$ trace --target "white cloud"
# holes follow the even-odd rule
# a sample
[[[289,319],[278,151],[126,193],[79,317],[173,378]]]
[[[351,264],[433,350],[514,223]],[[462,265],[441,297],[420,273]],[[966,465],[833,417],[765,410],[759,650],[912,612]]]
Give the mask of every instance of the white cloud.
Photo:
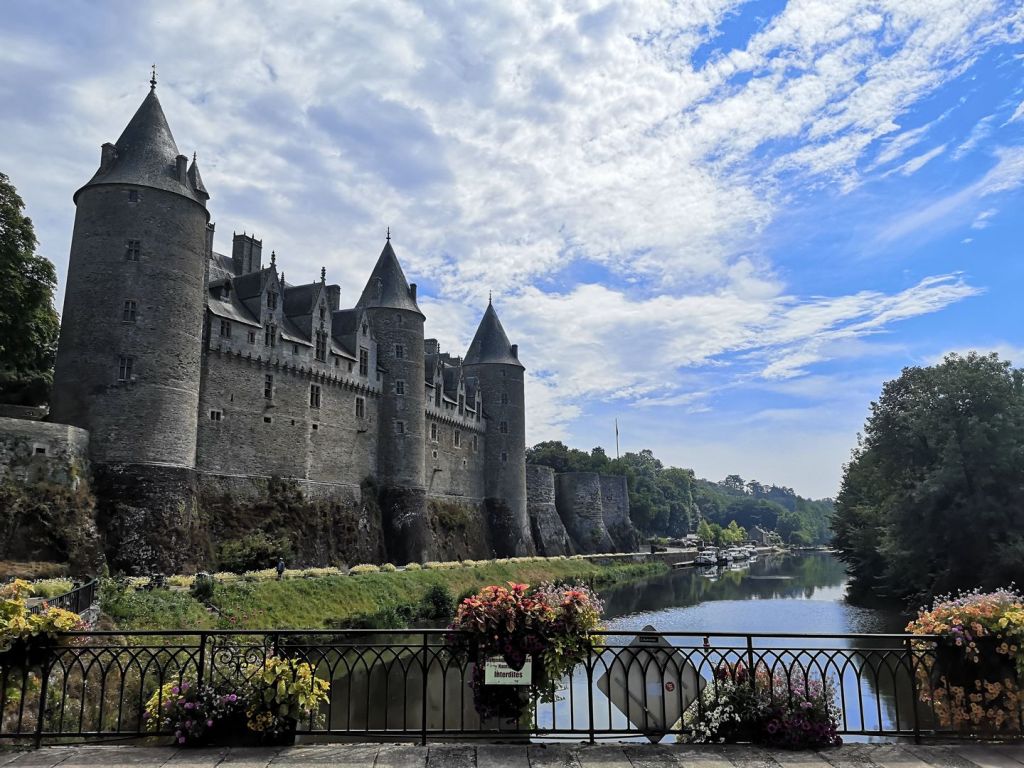
[[[953,160],[959,160],[963,157],[971,152],[980,144],[989,137],[994,129],[993,123],[994,115],[988,115],[976,123],[966,140],[957,147],[953,154]]]
[[[998,209],[990,208],[978,213],[971,225],[972,229],[980,230],[988,227],[991,223],[991,219],[998,213]]]
[[[947,144],[942,144],[928,151],[909,160],[897,169],[902,175],[907,176],[911,175],[919,170],[928,162],[942,154],[946,149]]]
[[[1021,102],[1016,108],[1014,112],[1003,125],[1004,126],[1018,121],[1024,118],[1024,102]]]

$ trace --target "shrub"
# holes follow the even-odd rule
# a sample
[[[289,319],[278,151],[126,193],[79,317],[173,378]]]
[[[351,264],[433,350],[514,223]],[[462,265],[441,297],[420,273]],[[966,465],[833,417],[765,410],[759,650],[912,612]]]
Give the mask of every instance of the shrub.
[[[191,588],[195,580],[195,576],[183,575],[171,575],[166,578],[166,583],[170,586]]]
[[[405,565],[405,571],[418,571],[422,570],[422,566],[417,562],[411,562]]]
[[[60,632],[66,632],[81,626],[81,619],[76,613],[54,607],[46,607],[30,613],[26,603],[31,591],[29,584],[22,579],[0,586],[0,654],[11,651],[14,655],[10,661],[4,659],[4,665],[7,669],[18,667],[20,662],[30,666],[35,663],[39,643],[51,640]]]
[[[220,584],[231,584],[240,582],[240,575],[232,572],[219,572],[212,575],[215,581]]]
[[[73,589],[73,582],[69,579],[57,578],[59,579],[45,579],[33,582],[29,585],[31,590],[31,596],[49,599],[67,593]]]
[[[267,658],[262,668],[251,681],[253,691],[248,697],[246,712],[249,729],[257,733],[278,734],[285,730],[289,720],[310,721],[320,704],[328,701],[329,682],[314,675],[311,664],[295,659],[271,657]]]
[[[215,587],[215,583],[212,577],[208,574],[204,573],[199,573],[194,578],[189,591],[192,597],[197,600],[204,603],[208,602],[213,598]]]
[[[391,563],[385,563],[379,568],[383,572],[393,572],[397,571],[397,567]]]
[[[426,619],[444,621],[450,621],[455,613],[456,605],[455,599],[448,587],[440,584],[436,584],[429,587],[420,602],[419,610],[420,616]]]
[[[291,544],[287,538],[274,538],[262,531],[257,531],[236,539],[230,539],[221,543],[217,550],[217,561],[222,570],[238,573],[263,569],[275,564],[279,558],[289,559],[292,553]]]
[[[350,570],[350,574],[355,575],[380,572],[381,568],[374,564],[359,564],[354,566]]]

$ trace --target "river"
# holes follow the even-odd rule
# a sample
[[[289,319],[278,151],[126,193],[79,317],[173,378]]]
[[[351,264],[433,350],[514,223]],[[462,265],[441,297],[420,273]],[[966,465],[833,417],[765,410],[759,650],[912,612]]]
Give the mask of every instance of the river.
[[[843,563],[829,553],[815,552],[804,554],[774,554],[731,567],[685,568],[647,579],[613,586],[601,591],[605,604],[605,623],[609,629],[638,630],[649,624],[662,631],[761,633],[901,633],[909,618],[890,607],[856,607],[844,601],[848,579]]]

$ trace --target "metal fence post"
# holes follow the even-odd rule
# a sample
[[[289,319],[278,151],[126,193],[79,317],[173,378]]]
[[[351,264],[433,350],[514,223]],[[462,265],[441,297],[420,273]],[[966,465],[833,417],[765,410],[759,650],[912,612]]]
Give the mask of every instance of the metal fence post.
[[[205,632],[200,632],[199,637],[199,647],[197,677],[197,687],[201,687],[204,681],[206,648],[207,636]]]
[[[41,674],[42,674],[36,730],[34,738],[34,748],[38,749],[41,747],[48,692],[48,686],[53,654],[52,649],[48,644],[46,654],[41,667]],[[22,678],[27,681],[27,676]],[[26,692],[22,690],[22,696]]]
[[[751,690],[755,688],[755,677],[754,658],[753,641],[752,637],[749,633],[746,637],[747,645],[747,673],[749,678]]]
[[[589,648],[586,661],[587,681],[588,722],[589,743],[594,744],[596,740],[595,735],[594,712],[594,683],[593,679],[594,653],[594,648],[592,638],[588,638],[588,642]]]
[[[427,658],[428,650],[428,636],[426,632],[423,632],[421,649],[422,657],[421,715],[421,743],[424,747],[427,743],[428,731],[428,662]]]
[[[917,675],[914,663],[914,652],[912,639],[908,636],[905,642],[911,685],[913,728],[915,744],[921,744],[920,720],[918,703],[919,699],[919,695]]]

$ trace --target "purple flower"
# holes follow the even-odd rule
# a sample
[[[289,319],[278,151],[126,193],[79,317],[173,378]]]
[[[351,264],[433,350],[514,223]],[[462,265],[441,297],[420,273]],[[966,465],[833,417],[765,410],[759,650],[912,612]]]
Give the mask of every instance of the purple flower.
[[[179,744],[184,744],[186,740],[184,736],[180,736],[177,740]]]
[[[181,691],[180,690],[178,686],[175,686],[171,688],[172,693],[177,694]]]
[[[232,702],[232,703],[236,702],[238,698],[236,694],[233,693],[228,695],[228,701]]]
[[[192,702],[187,702],[183,705],[186,710],[190,710],[194,708],[195,704]]]
[[[214,724],[212,719],[208,719],[206,722],[207,727],[212,727],[213,725]]]

